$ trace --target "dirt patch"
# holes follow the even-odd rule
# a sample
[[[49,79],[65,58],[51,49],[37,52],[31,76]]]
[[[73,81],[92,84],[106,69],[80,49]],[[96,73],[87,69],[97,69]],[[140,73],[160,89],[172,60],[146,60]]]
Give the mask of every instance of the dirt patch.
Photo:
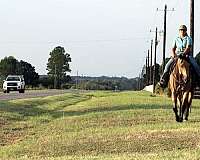
[[[5,123],[2,127],[0,134],[0,140],[1,138],[0,145],[1,146],[3,146],[13,144],[18,142],[24,139],[26,134],[27,134],[27,131],[28,127],[24,125],[23,126],[11,127],[10,125],[6,124]]]

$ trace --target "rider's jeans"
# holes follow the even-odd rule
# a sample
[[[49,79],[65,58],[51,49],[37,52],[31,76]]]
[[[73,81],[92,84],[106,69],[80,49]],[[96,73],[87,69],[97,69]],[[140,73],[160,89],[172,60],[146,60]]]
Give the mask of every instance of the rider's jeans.
[[[163,75],[165,74],[169,74],[168,73],[172,64],[174,60],[175,59],[171,57],[169,61],[167,63],[164,70]]]

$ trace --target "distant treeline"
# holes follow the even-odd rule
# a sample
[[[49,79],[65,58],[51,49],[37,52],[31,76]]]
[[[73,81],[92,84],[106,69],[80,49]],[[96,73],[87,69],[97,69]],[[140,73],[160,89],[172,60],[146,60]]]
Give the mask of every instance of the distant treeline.
[[[100,77],[77,77],[79,78],[74,77],[72,78],[73,82],[76,81],[77,81],[78,85],[77,85],[79,89],[100,90],[136,90],[138,87],[138,82],[136,78],[133,78],[129,79],[125,77],[109,77],[104,76]]]
[[[66,76],[65,80],[62,83],[61,88],[66,89],[72,88],[73,89],[93,90],[133,90],[137,90],[138,88],[138,78],[133,78],[129,79],[125,77],[108,77],[104,76],[98,77],[75,76],[69,77],[71,76]],[[42,86],[46,88],[53,88],[54,80],[55,79],[51,79],[47,76],[43,75],[44,76],[40,76],[39,80],[40,86]]]

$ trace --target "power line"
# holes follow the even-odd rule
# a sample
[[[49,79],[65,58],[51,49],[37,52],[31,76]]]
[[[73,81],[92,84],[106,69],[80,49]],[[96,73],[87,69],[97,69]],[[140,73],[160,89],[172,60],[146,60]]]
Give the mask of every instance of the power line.
[[[172,21],[171,22],[172,18],[171,18],[173,13],[172,11],[171,14],[169,14],[168,18],[169,16],[168,21],[168,26]],[[182,3],[182,0],[181,1],[181,2],[178,0],[176,1],[174,2],[176,2],[173,6],[172,8],[174,8],[179,4],[177,3]]]
[[[26,44],[30,45],[31,44],[48,44],[63,43],[72,43],[70,44],[74,43],[72,44],[85,43],[97,43],[112,42],[127,41],[135,41],[140,39],[142,40],[146,39],[147,41],[148,37],[130,37],[132,38],[128,38],[114,39],[100,39],[92,40],[76,41],[47,41],[29,42],[25,41],[23,42],[14,41],[0,42],[0,44],[22,44],[22,45]]]
[[[190,37],[191,37],[193,42],[192,49],[192,54],[193,56],[194,46],[194,0],[190,0]]]

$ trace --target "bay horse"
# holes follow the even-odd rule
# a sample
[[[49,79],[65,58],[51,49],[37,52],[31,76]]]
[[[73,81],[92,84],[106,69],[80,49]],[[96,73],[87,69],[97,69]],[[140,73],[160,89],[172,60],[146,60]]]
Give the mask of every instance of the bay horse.
[[[192,102],[193,93],[192,82],[191,74],[190,69],[190,65],[187,61],[185,56],[179,56],[179,57],[175,59],[175,63],[171,73],[170,76],[169,83],[169,87],[171,91],[171,96],[173,104],[173,110],[175,114],[176,120],[178,122],[183,122],[183,117],[184,119],[184,120],[188,120],[189,112]],[[178,106],[179,108],[179,115],[178,112]]]

